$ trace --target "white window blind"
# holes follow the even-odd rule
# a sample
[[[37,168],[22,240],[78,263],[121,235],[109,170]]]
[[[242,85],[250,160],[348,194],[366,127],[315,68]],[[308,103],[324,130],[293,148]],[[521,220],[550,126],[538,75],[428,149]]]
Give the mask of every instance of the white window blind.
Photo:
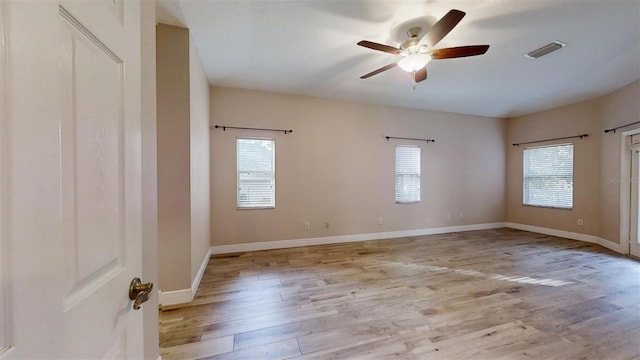
[[[416,146],[400,145],[396,147],[396,170],[395,193],[395,201],[398,203],[411,203],[420,201],[420,162],[420,147]]]
[[[573,207],[573,144],[564,144],[558,145],[523,149],[523,204],[528,205],[569,209]]]
[[[271,139],[237,138],[237,181],[238,185],[237,200],[237,204],[238,208],[275,208],[275,141]]]

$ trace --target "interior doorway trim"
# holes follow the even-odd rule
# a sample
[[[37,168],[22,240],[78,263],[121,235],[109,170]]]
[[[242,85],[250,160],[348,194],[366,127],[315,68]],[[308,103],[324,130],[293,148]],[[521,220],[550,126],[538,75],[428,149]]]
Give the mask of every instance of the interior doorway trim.
[[[640,128],[619,133],[621,147],[620,166],[621,172],[620,179],[625,179],[629,181],[620,181],[620,218],[619,231],[620,235],[619,240],[621,253],[627,255],[629,254],[630,235],[631,229],[630,225],[631,203],[631,163],[632,159],[631,136],[636,134],[640,134]]]
[[[8,201],[7,193],[6,149],[7,114],[6,99],[6,59],[8,47],[7,46],[7,23],[5,7],[6,3],[0,0],[0,357],[8,350],[11,343],[10,339],[11,321],[9,314],[9,305],[8,270],[8,254],[7,226],[9,223],[6,218],[7,214],[6,205]]]

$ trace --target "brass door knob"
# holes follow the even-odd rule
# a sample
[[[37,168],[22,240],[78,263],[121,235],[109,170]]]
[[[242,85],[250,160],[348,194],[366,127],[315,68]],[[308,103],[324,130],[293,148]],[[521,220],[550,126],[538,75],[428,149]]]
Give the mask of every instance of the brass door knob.
[[[133,305],[133,309],[136,310],[140,309],[142,303],[147,301],[149,298],[149,294],[153,288],[153,283],[149,283],[143,284],[139,278],[134,278],[130,284],[129,293],[129,298],[134,301]]]

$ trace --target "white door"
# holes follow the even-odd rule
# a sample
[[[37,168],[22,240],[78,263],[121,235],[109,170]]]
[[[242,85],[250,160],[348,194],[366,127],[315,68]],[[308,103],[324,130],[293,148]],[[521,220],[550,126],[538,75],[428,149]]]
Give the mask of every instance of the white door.
[[[0,136],[2,171],[2,231],[3,267],[7,269],[3,288],[9,326],[3,343],[12,347],[5,354],[6,358],[84,358],[142,358],[142,312],[133,310],[128,294],[130,280],[141,275],[141,156],[140,111],[140,11],[138,2],[118,0],[42,1],[1,0],[3,35],[0,39],[4,58],[4,104]]]
[[[640,258],[640,198],[640,143],[638,144],[633,144],[631,150],[631,199],[630,230],[629,252],[631,256]],[[631,140],[635,140],[633,136]]]

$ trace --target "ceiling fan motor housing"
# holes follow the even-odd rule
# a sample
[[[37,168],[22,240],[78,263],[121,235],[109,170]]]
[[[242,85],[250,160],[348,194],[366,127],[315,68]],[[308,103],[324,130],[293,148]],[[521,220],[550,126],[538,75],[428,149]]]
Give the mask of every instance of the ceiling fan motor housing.
[[[407,31],[407,35],[409,39],[405,41],[400,45],[400,49],[404,50],[408,50],[409,49],[413,46],[417,45],[420,39],[419,35],[422,31],[422,27],[412,27]]]

